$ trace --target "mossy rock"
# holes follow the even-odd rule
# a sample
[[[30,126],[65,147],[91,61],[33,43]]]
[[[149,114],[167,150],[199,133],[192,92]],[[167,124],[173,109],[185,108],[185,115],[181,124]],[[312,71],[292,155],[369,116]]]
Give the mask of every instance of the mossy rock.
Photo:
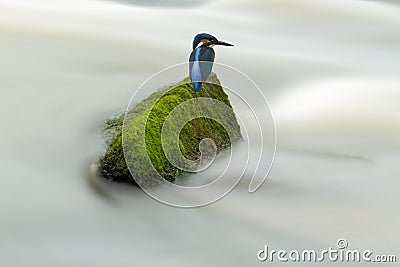
[[[203,97],[215,99],[224,103],[229,107],[228,112],[224,112],[222,118],[223,122],[229,124],[230,136],[221,124],[215,120],[204,117],[196,118],[185,124],[179,134],[179,149],[184,157],[191,160],[197,160],[200,155],[199,144],[202,139],[209,138],[213,140],[216,146],[217,152],[221,151],[242,138],[237,120],[227,95],[224,91],[216,75],[212,73],[200,92],[194,92],[190,79],[186,77],[183,81],[158,91],[141,102],[128,112],[125,119],[124,138],[130,138],[130,145],[124,156],[122,134],[124,118],[123,114],[106,122],[106,135],[108,147],[105,153],[100,159],[100,166],[101,174],[106,178],[114,181],[131,183],[136,184],[134,177],[142,184],[149,184],[145,181],[152,175],[141,161],[147,156],[158,173],[167,180],[173,181],[177,176],[187,172],[176,167],[168,161],[161,144],[161,130],[165,120],[172,110],[185,101]],[[140,128],[145,129],[145,145],[140,146],[138,141]],[[129,162],[135,161],[134,166],[130,165],[132,176],[126,164],[125,156],[128,157]],[[208,113],[221,112],[216,108],[208,106]]]

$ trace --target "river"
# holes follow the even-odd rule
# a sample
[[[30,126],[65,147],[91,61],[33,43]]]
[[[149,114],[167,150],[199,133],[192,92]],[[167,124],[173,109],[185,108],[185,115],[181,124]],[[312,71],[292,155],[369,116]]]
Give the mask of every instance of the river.
[[[260,263],[256,253],[266,245],[275,250],[310,249],[321,250],[336,246],[338,238],[346,238],[351,249],[369,249],[378,254],[399,254],[400,153],[400,7],[396,1],[321,0],[273,1],[240,0],[194,1],[127,1],[66,0],[22,1],[0,0],[0,93],[0,116],[2,124],[0,143],[0,266],[25,266],[230,266],[289,265],[278,261]],[[235,67],[253,79],[261,89],[269,102],[275,118],[277,137],[276,158],[266,183],[254,194],[247,193],[249,179],[245,179],[226,197],[209,206],[192,209],[174,208],[157,202],[135,187],[90,179],[91,166],[105,149],[101,128],[103,121],[124,110],[136,89],[150,76],[166,67],[186,61],[191,51],[192,37],[199,32],[211,32],[224,41],[235,43],[233,48],[217,47],[216,61]],[[311,263],[296,263],[297,267]]]

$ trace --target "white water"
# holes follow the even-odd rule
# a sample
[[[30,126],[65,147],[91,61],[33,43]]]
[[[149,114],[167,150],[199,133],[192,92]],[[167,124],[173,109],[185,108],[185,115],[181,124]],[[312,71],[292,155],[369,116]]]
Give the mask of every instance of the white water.
[[[73,0],[21,1],[1,0],[0,5],[0,91],[0,120],[2,124],[0,144],[0,266],[258,266],[256,252],[267,244],[273,249],[326,249],[342,237],[347,239],[351,249],[370,249],[382,254],[399,254],[399,207],[400,95],[400,6],[393,1],[384,2],[347,0],[329,1],[306,0],[290,1],[194,1],[193,5],[176,0],[170,7],[153,0],[148,7],[145,1],[115,1]],[[237,68],[250,76],[261,88],[270,102],[276,121],[278,141],[276,159],[268,180],[258,192],[249,196],[247,192],[248,180],[243,181],[231,194],[213,205],[193,210],[172,208],[154,201],[137,188],[93,182],[88,177],[90,163],[97,159],[103,148],[100,126],[106,119],[124,109],[136,88],[152,74],[164,68],[187,60],[193,35],[203,31],[211,32],[221,39],[235,44],[235,48],[217,48],[217,61]]]

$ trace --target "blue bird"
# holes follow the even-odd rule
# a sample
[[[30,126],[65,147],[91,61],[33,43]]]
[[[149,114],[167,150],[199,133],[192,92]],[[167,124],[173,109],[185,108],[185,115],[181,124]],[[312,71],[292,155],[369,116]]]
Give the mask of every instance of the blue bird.
[[[195,92],[199,92],[202,87],[202,82],[206,81],[206,80],[211,73],[215,56],[215,53],[213,47],[215,45],[233,46],[233,45],[222,41],[218,41],[216,37],[206,33],[200,33],[195,36],[193,42],[193,50],[190,55],[189,60],[189,76],[192,82],[193,86]]]

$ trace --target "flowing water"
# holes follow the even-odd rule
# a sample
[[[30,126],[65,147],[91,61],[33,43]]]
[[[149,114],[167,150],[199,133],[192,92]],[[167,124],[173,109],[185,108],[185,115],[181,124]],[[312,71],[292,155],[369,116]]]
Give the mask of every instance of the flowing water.
[[[381,254],[399,254],[399,239],[400,133],[400,5],[395,1],[338,0],[334,1],[305,0],[293,1],[171,1],[127,1],[64,0],[24,1],[1,0],[0,5],[0,91],[1,145],[0,160],[0,266],[258,266],[257,251],[267,245],[272,249],[326,249],[334,246],[338,238],[346,238],[351,249],[369,249]],[[267,182],[254,194],[247,194],[248,179],[244,180],[226,197],[212,205],[195,209],[173,208],[154,201],[136,187],[108,183],[90,178],[91,167],[105,147],[101,131],[102,122],[125,108],[134,92],[148,77],[164,68],[187,60],[194,34],[205,31],[213,33],[222,40],[234,43],[234,48],[217,47],[217,61],[235,67],[248,75],[257,83],[270,103],[277,127],[277,145],[276,158]]]

